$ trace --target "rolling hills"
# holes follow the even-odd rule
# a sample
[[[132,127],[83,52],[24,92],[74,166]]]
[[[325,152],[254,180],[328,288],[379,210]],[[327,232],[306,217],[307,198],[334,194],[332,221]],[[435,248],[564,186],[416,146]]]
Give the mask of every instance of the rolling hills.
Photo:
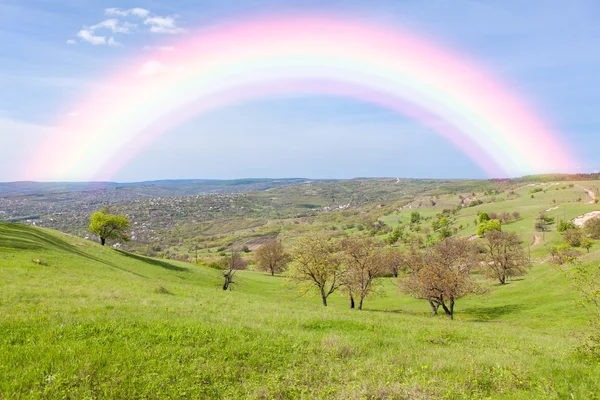
[[[192,264],[143,257],[49,230],[16,224],[0,223],[0,398],[312,398],[367,399],[504,398],[540,399],[559,398],[592,399],[600,392],[598,360],[577,350],[588,328],[586,313],[576,305],[578,297],[559,270],[547,263],[536,263],[529,274],[502,287],[490,283],[490,294],[460,300],[455,321],[430,317],[427,303],[398,295],[393,278],[384,278],[385,296],[367,300],[364,312],[348,310],[344,296],[335,294],[328,308],[321,307],[318,297],[303,297],[284,279],[250,271],[240,272],[232,291],[221,291],[221,272]]]

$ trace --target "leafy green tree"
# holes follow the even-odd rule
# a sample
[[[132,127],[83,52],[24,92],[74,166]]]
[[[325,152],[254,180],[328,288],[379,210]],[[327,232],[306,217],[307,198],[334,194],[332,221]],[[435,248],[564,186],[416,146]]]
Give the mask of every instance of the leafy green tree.
[[[486,232],[499,231],[501,231],[501,224],[499,220],[492,219],[492,220],[487,221],[479,224],[479,225],[476,232],[478,236],[482,237],[484,236]]]
[[[449,226],[446,225],[446,226],[441,227],[438,231],[438,232],[440,239],[445,239],[450,237],[453,233]]]
[[[101,241],[101,245],[104,246],[107,240],[129,241],[129,238],[126,233],[130,226],[128,218],[122,215],[114,215],[109,213],[109,209],[106,207],[93,213],[90,219],[89,231],[99,237]]]
[[[554,265],[573,264],[578,263],[580,259],[578,258],[581,256],[580,252],[575,249],[567,243],[562,243],[557,245],[552,246],[550,250],[550,260]]]
[[[596,357],[600,357],[600,263],[583,264],[576,254],[564,259],[562,263],[555,262],[558,264],[572,264],[568,267],[562,267],[561,269],[567,276],[574,287],[581,295],[580,305],[588,311],[589,313],[592,330],[585,343],[580,348]],[[569,248],[566,246],[562,246],[563,251]]]
[[[481,212],[478,217],[478,221],[480,224],[486,222],[490,220],[489,214],[485,212]]]
[[[593,242],[590,238],[586,237],[581,238],[580,247],[585,248],[587,251],[589,253],[592,246],[593,246]]]
[[[561,220],[558,225],[557,227],[557,231],[562,233],[570,229],[573,229],[578,228],[571,222],[567,221],[563,221]]]
[[[397,226],[393,231],[393,232],[388,235],[385,240],[387,244],[393,245],[394,244],[400,239],[402,238],[402,232]]]
[[[415,211],[414,210],[411,214],[411,223],[414,224],[419,224],[421,220],[421,216],[419,212]]]
[[[343,278],[344,272],[341,260],[337,253],[338,249],[335,242],[331,238],[321,234],[301,237],[291,251],[291,256],[292,262],[290,263],[288,279],[294,282],[302,284],[304,288],[303,292],[306,292],[312,288],[317,288],[322,300],[323,306],[327,306],[327,298],[344,284]]]
[[[545,242],[545,232],[549,231],[550,229],[549,225],[550,223],[548,219],[545,214],[546,213],[540,213],[540,214],[537,219],[534,226],[536,231],[544,233],[543,234],[543,239]],[[553,218],[552,221],[553,223]]]
[[[432,223],[432,227],[434,231],[437,231],[441,229],[450,225],[450,221],[445,217],[439,217],[439,218],[433,221]]]

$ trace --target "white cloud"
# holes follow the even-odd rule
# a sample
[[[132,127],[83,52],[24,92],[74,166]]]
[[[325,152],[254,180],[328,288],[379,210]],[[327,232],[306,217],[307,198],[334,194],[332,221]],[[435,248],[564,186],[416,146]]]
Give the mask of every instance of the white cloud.
[[[88,28],[87,28],[80,30],[77,34],[77,36],[81,38],[83,40],[92,44],[93,45],[102,45],[106,44],[106,37],[104,36],[100,36],[94,35],[94,32]]]
[[[89,29],[93,31],[100,29],[108,29],[115,33],[130,33],[130,28],[134,28],[138,25],[127,22],[121,24],[118,19],[108,19],[90,27]]]
[[[78,32],[77,36],[81,38],[81,39],[94,45],[108,45],[114,47],[119,47],[123,45],[111,37],[107,40],[106,36],[98,35],[94,34],[97,30],[106,29],[111,31],[114,33],[130,33],[130,29],[138,26],[128,22],[121,22],[117,19],[107,19],[89,27],[85,27]],[[74,44],[75,40],[68,40],[67,44]]]
[[[143,76],[149,76],[157,74],[161,72],[166,69],[166,66],[162,63],[158,61],[152,60],[143,64],[138,72],[138,75]]]
[[[90,26],[85,26],[76,34],[80,39],[93,45],[106,45],[114,47],[120,47],[124,45],[119,42],[112,36],[97,34],[100,30],[107,30],[115,34],[127,34],[132,33],[133,29],[138,27],[138,25],[128,21],[124,21],[120,18],[109,18]],[[178,34],[185,32],[184,28],[178,27],[175,20],[177,16],[152,16],[149,10],[137,7],[132,9],[106,8],[104,11],[106,15],[120,17],[134,16],[143,19],[144,25],[148,27],[150,31],[155,33]],[[162,51],[171,51],[176,50],[172,47],[168,46],[148,46],[147,49],[154,49]],[[66,42],[69,44],[76,44],[75,40],[71,39]]]
[[[144,25],[150,25],[150,31],[156,33],[180,34],[186,31],[185,29],[176,26],[175,19],[169,16],[165,17],[161,16],[155,16],[144,19]]]
[[[115,41],[113,37],[110,37],[107,43],[109,46],[114,47],[121,47],[123,46],[122,43]]]
[[[140,18],[146,18],[150,13],[150,11],[146,9],[136,7],[131,9],[125,10],[118,8],[109,8],[105,9],[105,15],[126,17],[127,16],[132,15],[136,16]]]
[[[177,50],[176,49],[176,48],[172,46],[144,46],[144,49],[149,50],[156,50],[168,52]]]

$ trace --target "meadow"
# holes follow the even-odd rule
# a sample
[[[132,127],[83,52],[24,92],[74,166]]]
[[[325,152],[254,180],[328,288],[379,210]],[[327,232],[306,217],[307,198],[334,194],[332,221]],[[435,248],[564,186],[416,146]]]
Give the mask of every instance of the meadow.
[[[328,308],[322,307],[318,297],[300,296],[296,288],[281,277],[250,271],[239,272],[231,291],[221,291],[222,279],[219,271],[187,263],[148,258],[45,229],[2,223],[0,227],[0,398],[122,398],[135,399],[188,398],[221,398],[290,399],[294,398],[351,399],[431,399],[452,398],[591,399],[600,397],[599,360],[579,350],[589,329],[587,315],[576,303],[578,296],[558,269],[548,263],[535,263],[529,274],[501,286],[490,283],[490,294],[458,300],[455,321],[429,316],[429,304],[398,294],[394,278],[382,278],[385,295],[367,300],[363,311],[349,310],[345,296],[333,294]]]

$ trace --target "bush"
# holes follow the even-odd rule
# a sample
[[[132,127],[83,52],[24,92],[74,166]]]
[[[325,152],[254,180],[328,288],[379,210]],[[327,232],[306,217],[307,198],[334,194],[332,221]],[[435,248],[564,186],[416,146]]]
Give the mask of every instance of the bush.
[[[571,229],[575,229],[577,228],[572,222],[566,221],[560,221],[558,225],[557,230],[559,232],[564,232]]]
[[[596,217],[587,221],[584,226],[584,229],[587,234],[593,238],[598,239],[600,239],[600,217]]]
[[[226,268],[226,266],[223,259],[221,258],[213,258],[205,260],[204,261],[205,265],[210,268],[218,270],[222,270]]]
[[[487,212],[483,212],[479,214],[478,218],[478,222],[481,224],[486,222],[490,220],[491,219]]]
[[[473,207],[484,204],[482,200],[475,200],[469,203],[469,207]]]
[[[493,219],[495,220],[491,220],[481,223],[477,228],[476,234],[481,237],[487,232],[494,231],[501,231],[501,225],[500,221]]]
[[[576,263],[579,259],[580,253],[567,243],[560,243],[562,244],[552,246],[550,250],[551,262],[557,265],[562,265],[568,263]]]
[[[565,242],[574,247],[578,247],[581,245],[582,237],[583,239],[583,234],[581,230],[577,228],[570,228],[572,229],[568,229],[563,232],[563,238]]]

